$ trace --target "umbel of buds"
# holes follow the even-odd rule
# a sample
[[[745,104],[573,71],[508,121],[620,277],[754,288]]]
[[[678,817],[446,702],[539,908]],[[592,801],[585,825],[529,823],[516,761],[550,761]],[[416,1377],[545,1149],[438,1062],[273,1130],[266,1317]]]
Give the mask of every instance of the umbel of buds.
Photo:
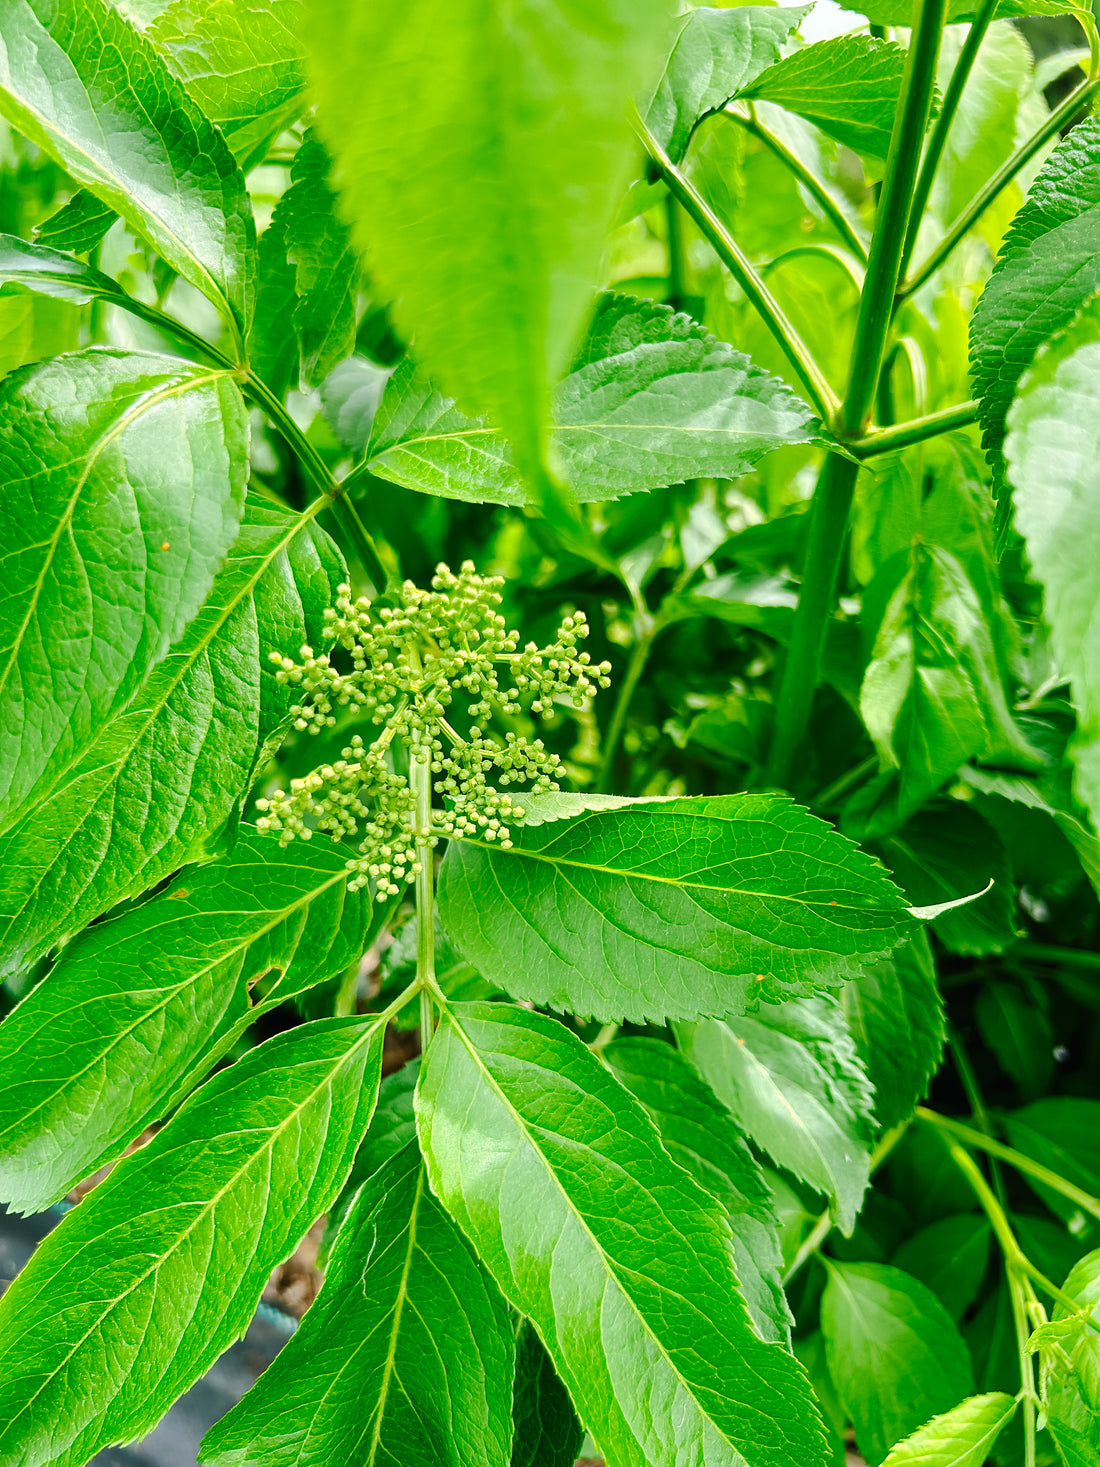
[[[394,605],[375,605],[340,585],[335,608],[325,611],[324,641],[344,650],[334,667],[331,651],[302,646],[299,661],[272,652],[279,682],[293,686],[301,696],[290,712],[297,730],[316,734],[334,725],[341,709],[382,729],[372,742],[355,733],[337,761],[322,766],[259,802],[258,830],[278,832],[282,844],[322,831],[339,840],[358,841],[358,856],[348,862],[352,890],[374,881],[378,901],[399,893],[402,883],[420,872],[441,837],[481,836],[507,849],[511,844],[510,826],[525,815],[510,786],[539,794],[559,789],[560,760],[538,740],[531,741],[511,731],[496,738],[488,726],[495,712],[504,722],[530,697],[530,711],[544,716],[563,695],[580,708],[597,689],[609,686],[610,663],[596,664],[576,646],[589,632],[583,612],[565,617],[551,646],[524,645],[499,612],[502,578],[479,576],[470,561],[456,574],[440,564],[427,591],[405,582]],[[427,768],[442,805],[419,817],[415,781],[402,773],[402,753],[410,771]],[[465,702],[472,725],[464,738],[448,722],[447,713],[457,695]]]

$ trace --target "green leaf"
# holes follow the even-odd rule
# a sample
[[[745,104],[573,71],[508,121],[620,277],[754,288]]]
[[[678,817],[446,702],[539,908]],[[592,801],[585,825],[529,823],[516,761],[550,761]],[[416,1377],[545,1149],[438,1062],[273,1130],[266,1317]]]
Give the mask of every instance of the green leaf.
[[[873,1263],[841,1263],[830,1260],[821,1316],[830,1371],[852,1420],[858,1446],[871,1467],[881,1464],[892,1446],[936,1414],[950,1410],[974,1390],[969,1352],[953,1321],[929,1289],[897,1268]]]
[[[280,200],[274,211],[271,222],[259,238],[257,303],[247,343],[248,357],[253,371],[266,383],[281,401],[289,388],[299,380],[299,358],[294,316],[298,303],[296,291],[296,270],[287,253],[287,237]]]
[[[888,958],[866,965],[859,973],[845,982],[839,997],[852,1037],[875,1091],[874,1112],[881,1125],[888,1129],[909,1117],[923,1096],[942,1059],[944,1040],[944,1005],[937,986],[935,966],[926,934],[922,932]]]
[[[676,1027],[685,1054],[751,1139],[781,1166],[825,1194],[842,1230],[850,1235],[868,1182],[870,1142],[874,1130],[873,1092],[846,1025],[841,1007],[833,998],[824,995],[780,1004],[763,1004],[750,1016]]]
[[[1063,1333],[1055,1348],[1043,1360],[1043,1394],[1048,1429],[1068,1467],[1087,1467],[1100,1454],[1100,1334],[1088,1321],[1100,1322],[1100,1249],[1079,1260],[1067,1277],[1062,1291],[1079,1304],[1082,1313],[1072,1317],[1062,1303],[1056,1306],[1052,1323],[1042,1328],[1046,1333]]]
[[[305,22],[300,0],[251,0],[244,6],[229,0],[114,0],[115,8],[149,40],[204,113],[219,129],[245,170],[261,161],[271,140],[298,116],[303,106],[303,47],[299,36]]]
[[[1048,1096],[1005,1115],[1005,1126],[1012,1146],[1093,1196],[1100,1197],[1100,1102],[1092,1099]],[[1089,1223],[1075,1203],[1023,1174],[1024,1178],[1053,1212],[1078,1235]]]
[[[102,203],[89,191],[80,188],[62,208],[34,230],[34,239],[37,244],[79,254],[88,253],[98,245],[118,217],[115,211]]]
[[[619,1038],[600,1051],[620,1082],[640,1101],[655,1122],[666,1150],[706,1192],[723,1203],[732,1230],[735,1267],[756,1331],[765,1339],[789,1343],[792,1320],[780,1280],[781,1258],[776,1220],[770,1189],[735,1120],[680,1052],[662,1041],[640,1038]]]
[[[268,1009],[356,961],[363,952],[377,907],[366,890],[346,895],[346,851],[326,844],[280,847],[277,841],[243,829],[230,854],[182,873],[166,890],[114,919],[88,928],[65,947],[47,980],[36,986],[0,1026],[0,1198],[24,1212],[49,1206],[121,1150],[213,1064],[242,1028]]]
[[[801,1367],[781,1346],[759,1340],[739,1293],[725,1212],[669,1157],[645,1111],[576,1036],[552,1019],[511,1006],[473,1004],[446,1010],[424,1060],[417,1097],[418,1124],[433,1188],[468,1236],[509,1301],[533,1322],[609,1467],[637,1467],[685,1456],[721,1467],[820,1467],[824,1446]],[[607,1178],[615,1176],[615,1203],[608,1207]]]
[[[10,826],[34,786],[82,753],[108,716],[122,705],[149,668],[161,660],[206,598],[226,551],[238,533],[245,493],[249,437],[247,414],[238,388],[227,371],[192,367],[173,358],[92,349],[13,374],[0,385],[0,474],[6,490],[0,535],[6,548],[5,601],[0,620],[0,825]]]
[[[152,47],[112,10],[81,0],[0,0],[0,112],[147,241],[171,267],[225,311],[243,337],[251,314],[254,265],[254,226],[245,181],[221,135],[172,77]]]
[[[837,0],[843,10],[859,12],[875,25],[908,27],[914,24],[914,7],[917,0],[859,0]],[[995,19],[1029,16],[1065,14],[1073,8],[1072,0],[1000,0],[995,13]],[[949,0],[947,19],[950,24],[975,21],[982,7],[974,0]]]
[[[1015,1398],[1003,1393],[996,1392],[968,1398],[948,1412],[933,1418],[894,1448],[886,1459],[884,1467],[983,1467],[998,1437],[1012,1419],[1017,1405]]]
[[[533,1327],[525,1322],[519,1332],[516,1344],[515,1381],[513,1404],[514,1434],[510,1467],[573,1467],[582,1445],[585,1433],[565,1389],[554,1370],[552,1362]]]
[[[743,97],[771,102],[806,118],[838,142],[872,157],[885,159],[900,98],[906,53],[901,46],[860,33],[829,38],[791,53],[758,76],[742,93]]]
[[[946,912],[932,923],[935,933],[950,951],[969,956],[984,956],[1001,952],[1017,939],[1013,875],[1007,852],[993,828],[977,811],[958,801],[933,803],[909,820],[903,828],[880,845],[883,859],[911,902],[917,906],[943,902],[979,891],[992,880],[993,886],[971,903]]]
[[[919,543],[886,563],[867,594],[875,596],[878,583],[885,606],[863,683],[861,705],[864,721],[879,754],[882,768],[901,770],[903,815],[917,807],[974,755],[1032,768],[1038,758],[1014,724],[1008,707],[999,657],[977,593],[957,557],[941,547]]]
[[[325,0],[314,9],[310,29],[318,120],[334,160],[357,242],[370,255],[372,276],[395,305],[395,321],[406,337],[414,337],[425,370],[469,413],[488,412],[513,444],[523,473],[538,477],[545,471],[550,390],[566,369],[583,330],[605,243],[634,151],[626,117],[628,104],[660,62],[671,11],[664,0],[592,0],[580,11],[561,0],[543,0],[506,14],[471,0],[392,11],[347,0]]]
[[[278,217],[285,236],[288,257],[296,265],[296,290],[298,299],[293,318],[299,343],[303,378],[308,386],[318,386],[334,367],[354,352],[360,272],[357,256],[352,249],[346,227],[336,212],[336,200],[328,184],[329,160],[313,129],[307,133],[291,167],[291,182],[278,207]]]
[[[140,314],[142,304],[134,300],[113,280],[94,267],[46,244],[30,244],[12,235],[0,235],[0,291],[7,295],[13,287],[82,305],[99,298]]]
[[[1004,241],[993,272],[971,319],[971,364],[974,394],[978,401],[984,442],[999,476],[1006,416],[1020,380],[1042,344],[1071,323],[1077,312],[1100,287],[1100,119],[1093,118],[1075,127],[1054,151],[1035,180]]]
[[[292,1461],[300,1467],[360,1467],[364,1463],[438,1464],[442,1467],[505,1467],[509,1460],[514,1349],[507,1307],[460,1232],[430,1192],[415,1140],[386,1163],[363,1187],[335,1242],[321,1291],[293,1337],[244,1398],[204,1437],[199,1460],[222,1467],[272,1467]]]
[[[664,486],[701,475],[737,478],[778,445],[813,441],[819,431],[809,409],[792,391],[690,319],[666,307],[624,295],[602,294],[583,349],[554,395],[551,441],[564,478],[580,501],[595,501]],[[531,494],[502,435],[485,419],[470,419],[437,391],[412,362],[405,360],[385,388],[366,455],[366,466],[377,476],[426,493],[467,500],[523,505]]]
[[[10,294],[0,291],[0,378],[20,367],[74,349],[78,345],[79,317],[63,302],[29,294]]]
[[[1086,876],[1096,890],[1100,891],[1100,840],[1077,815],[1061,807],[1061,802],[1052,798],[1054,791],[1042,788],[1034,782],[1023,777],[969,767],[960,770],[961,780],[974,789],[1049,815],[1076,852]]]
[[[319,640],[322,615],[347,572],[337,550],[312,521],[316,508],[297,517],[259,500],[248,505],[241,532],[201,611],[124,707],[103,722],[84,752],[37,790],[18,821],[0,839],[0,971],[12,973],[125,897],[139,894],[190,861],[209,856],[252,779],[253,769],[289,706],[288,690],[277,685],[267,657],[272,648],[295,655],[303,642]]]
[[[450,939],[478,971],[515,997],[608,1021],[699,1017],[733,1013],[760,999],[771,1000],[835,984],[903,941],[914,928],[901,897],[876,862],[788,798],[774,795],[733,795],[679,799],[592,810],[568,821],[513,827],[514,848],[504,851],[476,838],[451,842],[444,862],[439,889],[440,914]]]
[[[922,1229],[906,1241],[893,1257],[894,1265],[927,1286],[939,1299],[953,1319],[958,1322],[977,1296],[988,1264],[992,1233],[989,1224],[983,1216],[973,1213],[962,1213],[942,1218]]]
[[[1070,677],[1079,722],[1069,750],[1075,767],[1075,791],[1096,825],[1100,819],[1100,635],[1095,628],[1100,586],[1094,547],[1100,530],[1100,462],[1096,456],[1100,442],[1094,400],[1100,381],[1100,301],[1091,303],[1072,326],[1044,352],[1024,379],[1009,417],[1009,435],[1005,448],[1016,513],[1016,527],[1023,536],[1032,573],[1043,589],[1044,612],[1061,669]],[[1100,252],[1100,162],[1097,173],[1096,248]]]
[[[80,1467],[101,1448],[140,1437],[246,1328],[273,1267],[288,1255],[337,1195],[375,1102],[384,1027],[372,1019],[325,1020],[271,1039],[207,1083],[145,1148],[128,1156],[46,1239],[0,1301],[0,1453],[9,1462]]]
[[[975,1004],[975,1019],[984,1042],[992,1050],[1005,1074],[1014,1081],[1025,1099],[1034,1099],[1045,1092],[1052,1076],[1054,1042],[1050,1022],[1045,1011],[1013,982],[991,979],[983,984]]]
[[[679,31],[645,114],[646,125],[676,164],[682,161],[697,125],[744,91],[760,73],[780,60],[783,45],[813,7],[775,8],[745,6],[731,9],[700,7],[689,12],[681,21]]]

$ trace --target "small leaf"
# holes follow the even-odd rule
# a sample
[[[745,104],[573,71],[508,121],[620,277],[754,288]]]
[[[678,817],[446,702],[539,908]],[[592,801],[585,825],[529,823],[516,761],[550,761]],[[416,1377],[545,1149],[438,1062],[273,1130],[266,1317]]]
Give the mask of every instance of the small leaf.
[[[547,472],[547,425],[551,388],[565,371],[582,331],[605,243],[634,150],[627,122],[627,105],[659,64],[671,14],[665,0],[590,0],[581,11],[559,0],[506,13],[471,0],[392,11],[347,0],[326,0],[313,9],[310,31],[318,121],[338,169],[341,190],[359,247],[369,253],[372,275],[395,305],[396,324],[416,343],[423,366],[469,413],[489,412],[513,444],[523,473],[537,478]]]
[[[365,1184],[339,1234],[329,1260],[324,1285],[295,1334],[244,1397],[205,1436],[198,1459],[217,1467],[354,1467],[367,1463],[438,1463],[442,1467],[506,1467],[509,1461],[514,1348],[506,1304],[459,1231],[429,1190],[416,1141],[404,1147]]]
[[[1017,1405],[1015,1397],[995,1391],[989,1394],[970,1397],[951,1410],[930,1420],[913,1434],[897,1444],[886,1459],[883,1467],[983,1467],[998,1437],[1012,1419]]]
[[[1018,530],[1024,538],[1032,574],[1043,587],[1043,611],[1060,665],[1070,678],[1079,721],[1069,749],[1075,768],[1075,790],[1096,825],[1100,818],[1100,635],[1097,630],[1100,583],[1094,549],[1100,526],[1100,466],[1095,398],[1100,378],[1100,301],[1090,304],[1070,328],[1041,355],[1023,381],[1009,417],[1009,436],[1005,446]],[[1096,204],[1086,219],[1094,216],[1100,253],[1100,185]],[[1100,150],[1100,127],[1097,123],[1097,146]]]
[[[153,48],[107,5],[90,6],[82,0],[0,0],[0,112],[148,242],[178,273],[225,310],[242,335],[247,329],[252,304],[255,232],[245,181],[222,136],[172,77]]]
[[[226,371],[194,367],[172,358],[92,349],[9,376],[0,387],[0,475],[5,487],[1,535],[8,554],[0,629],[0,687],[0,827],[10,826],[30,792],[83,752],[108,716],[122,705],[149,668],[161,660],[203,603],[226,551],[237,536],[244,501],[249,438],[247,414],[238,388]]]
[[[781,1346],[758,1339],[737,1288],[729,1228],[722,1208],[670,1159],[645,1111],[573,1033],[552,1019],[511,1006],[474,1004],[447,1009],[426,1054],[417,1095],[418,1124],[433,1188],[467,1235],[507,1298],[533,1322],[609,1467],[705,1456],[711,1467],[819,1467],[824,1445],[801,1367]],[[608,1175],[616,1177],[614,1206],[608,1207]]]
[[[552,1361],[531,1325],[524,1322],[517,1337],[513,1409],[514,1435],[510,1467],[573,1467],[583,1442],[585,1433],[565,1389],[554,1370]]]
[[[736,1121],[678,1050],[661,1041],[639,1038],[620,1038],[607,1045],[600,1053],[622,1083],[638,1098],[656,1123],[667,1152],[710,1194],[722,1202],[732,1228],[736,1271],[755,1326],[762,1338],[789,1343],[792,1320],[780,1280],[781,1259],[776,1218],[769,1186]]]
[[[793,52],[762,73],[741,93],[744,97],[770,102],[802,116],[842,144],[871,157],[885,159],[900,98],[906,53],[901,46],[860,33],[832,37]]]
[[[866,966],[841,988],[840,1000],[851,1034],[875,1091],[874,1114],[884,1128],[889,1128],[908,1118],[922,1098],[941,1061],[944,1042],[944,1004],[937,986],[935,967],[927,936],[919,932],[910,943],[898,949],[891,957]]]
[[[733,795],[666,800],[590,811],[571,821],[512,827],[515,846],[506,851],[474,838],[451,842],[444,862],[439,893],[441,919],[452,942],[478,970],[514,997],[609,1021],[699,1017],[735,1013],[748,1005],[835,984],[903,941],[913,929],[899,894],[876,863],[818,819],[779,795]]]
[[[3,234],[0,238],[0,291],[8,295],[12,286],[79,304],[100,299],[140,314],[143,306],[125,293],[117,283],[94,267],[44,243],[30,244],[14,236]]]
[[[164,891],[108,922],[92,926],[67,944],[46,980],[35,987],[0,1026],[0,1198],[21,1211],[38,1211],[62,1197],[74,1184],[117,1156],[127,1142],[170,1109],[173,1099],[210,1068],[244,1026],[276,1004],[358,960],[367,943],[372,919],[386,916],[365,891],[346,895],[346,852],[325,843],[286,847],[245,829],[228,855],[184,872]],[[256,980],[269,976],[260,991],[251,993]]]
[[[753,1014],[725,1021],[676,1026],[684,1052],[752,1140],[777,1163],[826,1195],[843,1231],[850,1235],[868,1182],[870,1141],[873,1131],[873,1092],[836,1000],[824,995],[777,1005],[761,1004]]]
[[[318,386],[333,368],[354,352],[360,268],[345,226],[336,211],[336,201],[328,184],[329,160],[312,128],[306,135],[293,163],[290,185],[278,205],[278,216],[284,233],[288,257],[296,265],[296,288],[298,299],[293,318],[299,342],[303,376],[308,386]]]
[[[822,1307],[822,1322],[830,1371],[855,1427],[856,1442],[871,1467],[881,1464],[892,1446],[936,1414],[948,1411],[974,1390],[969,1352],[953,1321],[929,1289],[897,1268],[873,1263],[830,1263]]]
[[[382,1026],[372,1019],[325,1020],[271,1039],[207,1083],[145,1148],[129,1156],[46,1239],[0,1300],[0,1451],[5,1461],[82,1467],[100,1448],[140,1438],[247,1326],[273,1267],[289,1254],[338,1193],[374,1104],[381,1060]]]
[[[77,254],[88,253],[98,245],[118,217],[117,213],[85,189],[79,189],[64,206],[34,230],[34,239],[37,244]]]
[[[261,162],[271,140],[294,121],[303,107],[303,49],[300,37],[304,22],[301,0],[250,0],[247,5],[227,4],[220,0],[117,0],[116,8],[146,36],[207,117],[217,125],[245,170]]]
[[[819,431],[808,407],[785,386],[689,318],[650,302],[605,292],[600,298],[588,336],[571,370],[554,394],[551,442],[563,476],[579,501],[597,501],[667,485],[695,476],[738,477],[777,446],[814,441]],[[395,372],[382,395],[365,460],[372,474],[420,491],[457,499],[523,505],[531,493],[502,434],[486,420],[466,418],[408,359]]]
[[[745,6],[731,9],[700,7],[689,12],[684,18],[644,117],[648,128],[676,164],[682,160],[698,124],[743,92],[762,72],[780,60],[783,45],[812,8],[772,8]]]
[[[1068,1467],[1089,1467],[1100,1452],[1100,1335],[1094,1325],[1100,1322],[1100,1249],[1079,1260],[1066,1279],[1062,1291],[1079,1305],[1082,1313],[1070,1317],[1063,1303],[1056,1306],[1052,1323],[1045,1328],[1049,1332],[1070,1326],[1056,1349],[1043,1359],[1042,1377],[1048,1429]]]
[[[209,856],[251,782],[256,763],[287,712],[289,690],[277,684],[266,655],[273,648],[288,654],[320,638],[322,614],[348,573],[337,550],[312,521],[319,505],[296,517],[270,503],[248,503],[240,534],[201,611],[124,707],[103,722],[84,752],[59,771],[51,788],[28,801],[20,820],[0,838],[0,972],[15,972],[125,897],[139,894],[191,861]]]
[[[995,266],[971,320],[971,368],[985,444],[1000,478],[1006,416],[1020,380],[1042,345],[1071,322],[1100,285],[1100,119],[1090,118],[1073,129],[1058,145],[1034,181],[1005,238]],[[1040,483],[1050,475],[1041,462],[1035,464]],[[1064,444],[1058,428],[1054,445],[1060,450]],[[1058,544],[1070,545],[1063,531]],[[1074,456],[1075,444],[1066,445]]]
[[[988,1221],[976,1213],[962,1213],[942,1218],[913,1234],[896,1253],[893,1260],[895,1265],[927,1286],[939,1299],[953,1319],[959,1320],[977,1296],[987,1267],[992,1234]]]

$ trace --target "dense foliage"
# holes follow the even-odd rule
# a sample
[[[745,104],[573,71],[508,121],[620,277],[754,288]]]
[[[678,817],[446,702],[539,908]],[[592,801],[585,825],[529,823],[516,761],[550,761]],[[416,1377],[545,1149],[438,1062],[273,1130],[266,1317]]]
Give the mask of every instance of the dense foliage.
[[[569,1467],[586,1439],[611,1467],[840,1467],[850,1435],[871,1467],[1094,1467],[1100,1459],[1100,203],[1100,41],[1087,13],[1027,29],[1062,0],[867,0],[850,33],[806,42],[811,8],[683,8],[656,1],[352,0],[0,0],[0,470],[4,572],[0,637],[0,1200],[24,1213],[51,1208],[100,1167],[110,1172],[56,1227],[0,1302],[0,1462],[80,1467],[103,1448],[141,1438],[247,1326],[269,1274],[327,1214],[323,1290],[278,1360],[202,1444],[211,1467]]]

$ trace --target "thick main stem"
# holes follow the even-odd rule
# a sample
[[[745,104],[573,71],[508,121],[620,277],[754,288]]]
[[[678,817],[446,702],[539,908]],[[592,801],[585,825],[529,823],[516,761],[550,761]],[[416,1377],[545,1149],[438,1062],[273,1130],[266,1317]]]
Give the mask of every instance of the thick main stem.
[[[928,123],[947,0],[924,0],[920,19],[909,48],[901,98],[892,136],[853,346],[847,392],[836,419],[836,430],[841,439],[855,439],[865,433],[874,403],[899,275],[923,137]],[[777,699],[775,728],[766,775],[767,784],[785,786],[806,729],[819,673],[826,632],[836,590],[859,465],[835,453],[827,458],[814,493],[803,581]]]

